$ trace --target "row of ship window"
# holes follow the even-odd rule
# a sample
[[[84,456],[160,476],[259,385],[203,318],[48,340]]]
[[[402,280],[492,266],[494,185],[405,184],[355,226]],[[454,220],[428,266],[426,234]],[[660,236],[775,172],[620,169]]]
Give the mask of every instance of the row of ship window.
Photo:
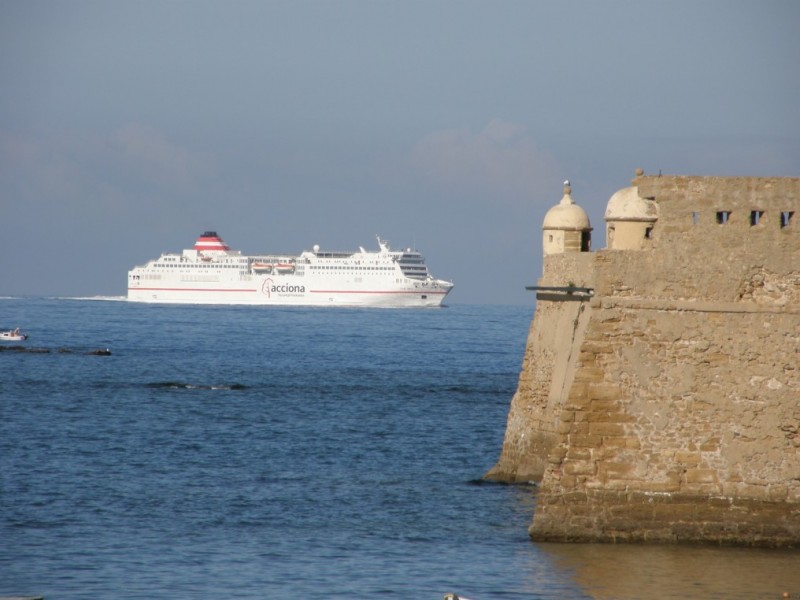
[[[156,263],[154,266],[159,267],[166,267],[189,268],[193,267],[196,268],[225,268],[242,269],[245,267],[242,265],[230,264],[205,264],[201,263],[197,264],[182,264],[178,263],[172,264],[167,263],[167,264]]]
[[[392,267],[360,267],[338,266],[310,266],[309,269],[320,270],[386,270],[391,271],[395,269]]]
[[[173,268],[192,268],[217,269],[221,268],[230,269],[239,269],[245,271],[243,265],[229,264],[206,264],[200,263],[196,264],[164,263],[157,263],[153,266],[164,268],[168,267]],[[344,270],[393,271],[395,267],[357,267],[335,266],[309,266],[310,269],[319,270]],[[403,271],[425,271],[426,266],[409,266],[403,265]]]

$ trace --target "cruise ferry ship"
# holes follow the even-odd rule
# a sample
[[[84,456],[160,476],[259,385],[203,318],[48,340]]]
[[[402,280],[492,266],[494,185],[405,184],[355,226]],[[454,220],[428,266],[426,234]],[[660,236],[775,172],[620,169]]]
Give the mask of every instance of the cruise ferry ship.
[[[412,249],[392,250],[387,242],[378,237],[378,251],[367,251],[362,247],[353,252],[324,251],[318,245],[297,255],[269,254],[247,256],[230,248],[215,231],[206,231],[196,241],[193,248],[184,250],[181,254],[167,253],[129,271],[127,297],[129,301],[160,303],[392,307],[439,307],[453,286],[452,282],[434,278],[429,272],[423,255]]]

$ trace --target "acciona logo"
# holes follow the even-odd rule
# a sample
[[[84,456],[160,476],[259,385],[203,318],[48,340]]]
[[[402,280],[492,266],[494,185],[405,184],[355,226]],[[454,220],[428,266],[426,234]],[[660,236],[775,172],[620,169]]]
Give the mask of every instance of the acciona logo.
[[[277,294],[288,293],[305,293],[305,286],[301,285],[294,285],[282,283],[276,285],[271,278],[266,278],[262,285],[262,293],[269,297],[271,297],[273,293]]]

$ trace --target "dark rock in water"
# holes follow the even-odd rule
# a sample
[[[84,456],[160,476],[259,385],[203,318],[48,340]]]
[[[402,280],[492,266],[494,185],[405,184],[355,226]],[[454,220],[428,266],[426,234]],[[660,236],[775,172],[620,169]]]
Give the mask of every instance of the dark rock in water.
[[[154,382],[146,384],[147,387],[156,388],[182,388],[187,385],[177,382],[165,381],[167,382]]]
[[[0,346],[0,351],[8,351],[21,353],[40,354],[47,354],[51,353],[51,349],[47,348],[23,347],[25,346],[16,345],[14,346]],[[85,352],[84,354],[90,355],[107,356],[111,355],[110,349],[106,348]],[[75,353],[75,350],[63,347],[56,350],[58,354],[71,354]]]
[[[240,384],[221,384],[215,385],[186,383],[182,382],[167,381],[163,382],[154,382],[146,384],[150,388],[180,389],[191,390],[242,390],[247,389],[247,386]]]
[[[51,351],[46,348],[33,348],[17,345],[12,346],[0,346],[0,351],[11,351],[21,353],[48,353]]]

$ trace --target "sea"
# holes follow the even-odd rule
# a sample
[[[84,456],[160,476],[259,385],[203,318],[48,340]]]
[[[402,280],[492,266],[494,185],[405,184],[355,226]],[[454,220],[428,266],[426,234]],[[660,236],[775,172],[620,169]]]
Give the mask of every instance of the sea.
[[[20,327],[31,336],[22,344],[4,342],[0,359],[0,596],[42,596],[47,600],[130,599],[442,599],[449,591],[467,599],[760,599],[800,597],[800,552],[733,548],[532,543],[526,532],[536,505],[536,485],[497,485],[482,480],[500,454],[509,406],[518,382],[533,306],[454,305],[437,309],[362,309],[147,305],[111,298],[6,298],[0,298],[0,329]]]

